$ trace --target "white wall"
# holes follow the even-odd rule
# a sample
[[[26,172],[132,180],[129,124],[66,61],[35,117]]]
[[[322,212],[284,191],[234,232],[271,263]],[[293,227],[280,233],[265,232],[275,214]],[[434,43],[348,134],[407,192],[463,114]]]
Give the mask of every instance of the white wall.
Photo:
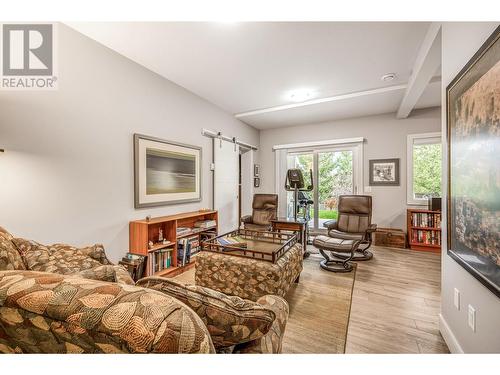
[[[481,353],[500,352],[500,299],[498,298],[451,258],[446,253],[446,223],[443,222],[442,284],[441,319],[441,330],[452,352]],[[498,23],[444,23],[442,30],[442,68],[443,90],[443,104],[445,101],[445,88],[480,47],[498,25]],[[471,331],[467,323],[467,307],[470,303],[476,310],[476,332]],[[460,289],[461,295],[460,311],[456,310],[453,303],[454,288]],[[442,132],[446,131],[445,107],[443,107],[442,122]],[[446,186],[447,164],[445,161],[444,176],[444,186],[443,191],[447,191]]]
[[[441,113],[439,107],[430,109],[414,111],[408,119],[398,120],[394,114],[388,114],[343,120],[300,126],[264,130],[260,132],[260,159],[262,175],[260,192],[267,193],[274,192],[274,154],[272,150],[272,145],[281,144],[358,137],[364,137],[364,179],[363,186],[367,186],[369,181],[368,174],[368,163],[369,159],[394,158],[400,158],[400,186],[392,186],[386,187],[372,186],[373,206],[373,221],[381,227],[406,228],[406,146],[408,134],[431,132],[439,132],[441,128]]]
[[[47,91],[0,91],[0,148],[5,148],[5,154],[0,154],[0,224],[16,235],[46,243],[65,242],[77,245],[103,243],[112,259],[116,261],[128,251],[128,222],[150,214],[156,216],[208,207],[212,205],[212,182],[209,167],[211,160],[211,139],[201,136],[201,129],[206,128],[222,132],[251,144],[258,144],[258,131],[242,123],[212,104],[63,25],[59,25],[59,90],[51,92]],[[133,209],[133,133],[139,133],[203,147],[202,201],[197,203],[138,210]]]

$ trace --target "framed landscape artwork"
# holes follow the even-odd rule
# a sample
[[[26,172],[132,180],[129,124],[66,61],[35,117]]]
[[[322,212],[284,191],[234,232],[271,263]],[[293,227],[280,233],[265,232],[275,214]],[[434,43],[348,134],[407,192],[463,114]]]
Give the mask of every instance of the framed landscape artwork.
[[[393,185],[398,186],[400,185],[399,166],[399,159],[378,159],[374,160],[369,160],[369,186],[383,186],[387,185],[389,186]]]
[[[143,135],[134,134],[134,154],[135,164],[134,168],[135,190],[135,208],[139,208],[172,204],[201,201],[201,159],[202,151],[200,147],[186,145]]]
[[[448,254],[500,298],[500,40],[500,26],[447,87],[448,174]]]

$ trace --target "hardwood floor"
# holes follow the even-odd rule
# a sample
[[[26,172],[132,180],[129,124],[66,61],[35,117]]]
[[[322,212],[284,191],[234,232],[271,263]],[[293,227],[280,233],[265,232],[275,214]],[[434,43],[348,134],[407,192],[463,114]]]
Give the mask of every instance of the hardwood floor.
[[[441,259],[439,254],[392,248],[373,247],[374,256],[372,260],[358,263],[352,298],[351,312],[347,336],[346,353],[449,353],[448,349],[438,329],[438,317],[440,310],[440,267]]]

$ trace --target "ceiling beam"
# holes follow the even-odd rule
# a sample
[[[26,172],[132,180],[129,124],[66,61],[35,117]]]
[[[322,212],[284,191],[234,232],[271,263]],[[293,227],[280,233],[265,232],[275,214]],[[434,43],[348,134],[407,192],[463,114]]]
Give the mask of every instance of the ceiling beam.
[[[414,64],[413,70],[404,95],[397,112],[397,118],[402,119],[407,117],[413,109],[430,81],[441,64],[441,24],[433,21],[429,27]]]
[[[345,94],[329,97],[314,99],[308,101],[272,107],[245,112],[234,114],[235,118],[240,118],[250,116],[279,111],[300,107],[323,103],[342,100],[383,93],[400,90],[403,90],[407,87],[406,84],[401,84],[374,89]]]

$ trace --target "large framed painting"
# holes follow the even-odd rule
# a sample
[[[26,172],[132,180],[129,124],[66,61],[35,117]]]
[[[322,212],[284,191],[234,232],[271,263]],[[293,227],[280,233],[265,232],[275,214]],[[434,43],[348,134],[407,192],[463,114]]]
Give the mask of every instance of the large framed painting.
[[[448,176],[448,254],[500,298],[500,40],[500,26],[447,87]]]
[[[134,169],[135,189],[135,207],[138,208],[201,201],[201,163],[202,151],[200,147],[187,145],[138,134],[134,134],[134,153],[135,165]]]
[[[395,159],[381,159],[369,160],[369,185],[372,186],[400,186],[399,165],[399,159]]]

